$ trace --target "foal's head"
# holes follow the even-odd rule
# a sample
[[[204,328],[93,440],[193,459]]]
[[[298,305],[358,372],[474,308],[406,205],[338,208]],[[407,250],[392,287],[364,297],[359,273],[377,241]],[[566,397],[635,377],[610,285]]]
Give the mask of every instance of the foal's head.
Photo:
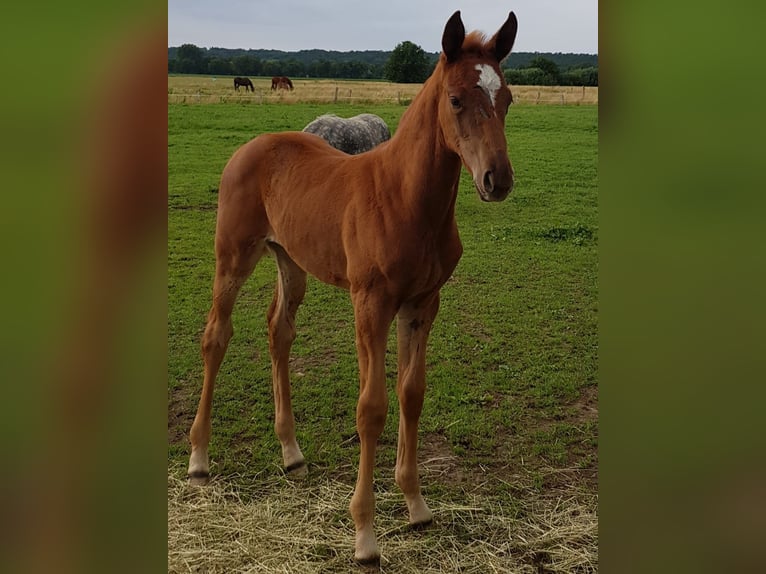
[[[512,98],[499,64],[510,53],[517,31],[517,20],[513,12],[494,36],[487,41],[478,33],[465,34],[465,29],[458,10],[446,24],[442,40],[443,52],[440,59],[442,95],[439,104],[439,120],[446,145],[459,156],[472,176],[480,198],[485,201],[500,201],[506,198],[513,186],[514,175],[508,156],[504,125],[506,114]]]

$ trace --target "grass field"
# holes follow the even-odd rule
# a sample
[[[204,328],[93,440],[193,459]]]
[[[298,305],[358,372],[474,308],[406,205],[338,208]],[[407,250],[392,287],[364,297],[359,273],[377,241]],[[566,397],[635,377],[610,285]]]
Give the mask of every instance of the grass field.
[[[234,91],[232,76],[205,76],[201,75],[181,76],[168,76],[168,103],[321,103],[374,104],[391,103],[408,104],[420,89],[422,84],[400,84],[383,81],[372,81],[329,79],[293,79],[295,89],[291,91],[281,90],[271,91],[271,78],[257,77],[251,78],[256,92]],[[548,86],[512,86],[512,93],[517,103],[582,105],[581,104],[598,104],[598,87]]]
[[[424,493],[436,516],[436,524],[423,532],[407,533],[403,497],[393,483],[398,407],[393,389],[396,363],[393,330],[387,359],[391,408],[379,448],[377,473],[379,542],[383,553],[383,572],[592,572],[597,570],[597,204],[598,107],[514,105],[507,120],[509,151],[518,179],[513,194],[503,204],[486,204],[479,201],[468,174],[463,171],[456,212],[464,250],[463,258],[442,292],[442,304],[429,343],[426,397],[420,427],[420,462]],[[210,450],[214,484],[201,492],[182,483],[189,452],[187,436],[198,403],[202,369],[199,345],[210,300],[214,264],[213,243],[218,181],[227,159],[238,146],[264,131],[300,130],[319,114],[332,112],[345,117],[366,111],[380,115],[394,132],[405,106],[395,104],[358,105],[266,102],[258,106],[219,102],[214,105],[169,104],[168,328],[169,572],[346,572],[352,552],[353,526],[347,511],[358,455],[354,413],[358,385],[352,314],[348,294],[310,279],[305,301],[300,309],[291,366],[298,440],[310,466],[310,479],[298,485],[282,477],[280,449],[273,432],[273,409],[265,315],[276,279],[274,260],[264,258],[242,291],[233,315],[235,334],[220,373],[213,406],[213,432]]]

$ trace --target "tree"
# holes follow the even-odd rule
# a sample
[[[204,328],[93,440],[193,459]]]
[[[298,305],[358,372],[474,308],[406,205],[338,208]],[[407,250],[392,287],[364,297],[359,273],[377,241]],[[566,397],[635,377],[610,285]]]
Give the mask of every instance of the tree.
[[[275,60],[266,60],[262,62],[262,66],[261,71],[264,76],[279,76],[283,75],[282,72],[281,63]]]
[[[327,78],[331,78],[331,61],[323,59],[316,62],[312,69],[314,77]]]
[[[384,77],[392,82],[403,83],[420,83],[426,80],[429,74],[431,64],[426,53],[420,46],[408,41],[404,41],[396,46],[384,67]]]
[[[208,73],[215,75],[231,75],[233,72],[233,68],[230,60],[223,59],[215,57],[208,60]]]
[[[260,75],[261,69],[261,61],[256,57],[248,55],[240,55],[232,58],[232,64],[234,73],[241,76],[256,76]]]
[[[282,75],[293,77],[301,77],[305,76],[305,67],[303,63],[298,61],[294,58],[290,58],[283,61]]]
[[[176,53],[176,58],[178,61],[178,71],[184,73],[206,73],[207,64],[204,50],[192,44],[183,44],[178,49]]]
[[[537,68],[543,72],[548,78],[544,81],[542,85],[556,85],[560,84],[560,72],[557,64],[551,60],[541,56],[537,56],[531,60],[527,67],[530,68]]]

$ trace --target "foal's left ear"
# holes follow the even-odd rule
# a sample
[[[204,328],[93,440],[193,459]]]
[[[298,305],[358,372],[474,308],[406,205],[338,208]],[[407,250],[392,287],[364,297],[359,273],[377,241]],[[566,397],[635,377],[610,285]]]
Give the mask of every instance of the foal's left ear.
[[[510,12],[508,18],[498,31],[492,38],[489,43],[490,48],[493,50],[498,63],[500,62],[510,53],[516,37],[518,22],[514,12]]]

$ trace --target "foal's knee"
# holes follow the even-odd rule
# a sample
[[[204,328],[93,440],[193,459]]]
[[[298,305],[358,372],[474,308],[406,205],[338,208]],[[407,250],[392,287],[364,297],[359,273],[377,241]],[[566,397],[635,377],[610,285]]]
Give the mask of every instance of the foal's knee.
[[[276,350],[283,349],[290,346],[293,342],[296,336],[296,330],[294,325],[281,311],[270,311],[268,315],[269,337],[270,346],[272,350]]]
[[[226,347],[233,335],[233,326],[230,319],[222,320],[214,311],[210,313],[201,344],[203,354],[206,355]]]
[[[388,400],[385,392],[377,396],[366,394],[360,396],[357,408],[357,429],[360,436],[365,436],[377,439],[382,432],[385,425],[388,407]]]
[[[425,381],[409,378],[405,378],[398,387],[398,397],[402,413],[408,419],[414,416],[419,416],[423,406],[425,390]]]

